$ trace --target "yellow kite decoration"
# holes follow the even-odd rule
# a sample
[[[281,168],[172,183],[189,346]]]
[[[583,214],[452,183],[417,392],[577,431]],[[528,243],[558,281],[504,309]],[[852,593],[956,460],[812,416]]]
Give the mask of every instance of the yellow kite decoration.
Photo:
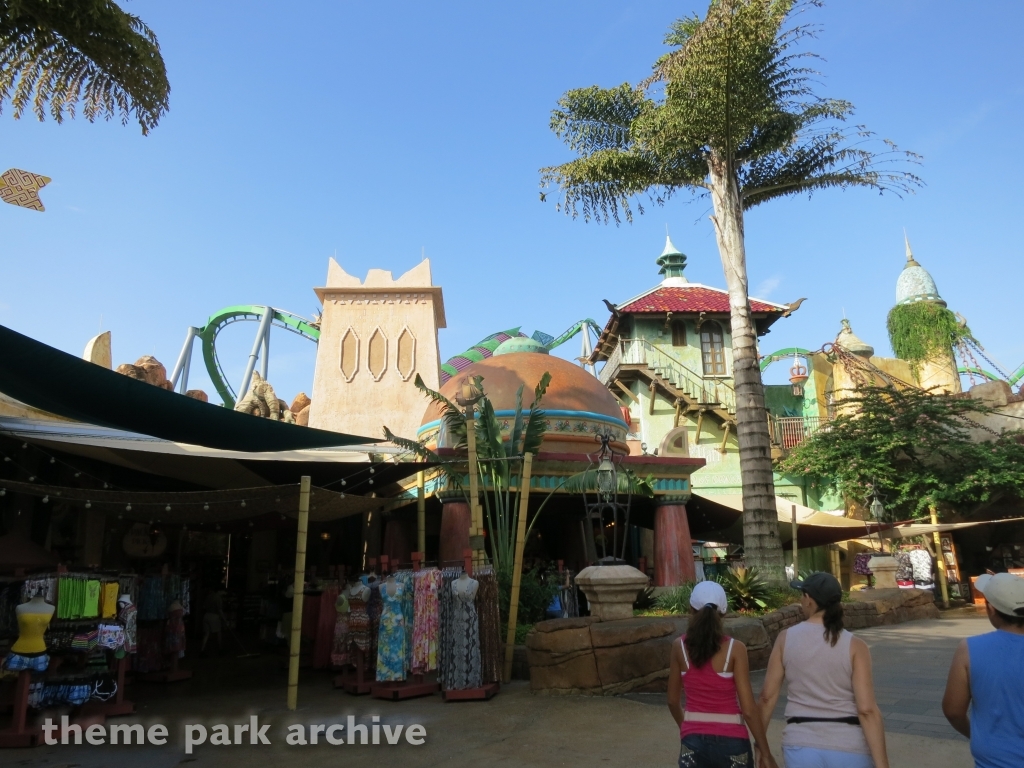
[[[17,169],[12,168],[0,175],[0,198],[3,202],[41,212],[45,210],[38,192],[52,180],[48,177]]]

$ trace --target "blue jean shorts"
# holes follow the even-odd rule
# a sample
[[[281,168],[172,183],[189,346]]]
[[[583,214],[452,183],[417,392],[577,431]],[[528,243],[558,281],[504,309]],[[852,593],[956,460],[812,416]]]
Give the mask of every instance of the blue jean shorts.
[[[753,755],[749,739],[701,734],[691,734],[682,739],[680,755],[678,764],[679,768],[754,768]]]
[[[786,768],[874,768],[873,758],[867,754],[807,747],[785,746],[783,752]]]

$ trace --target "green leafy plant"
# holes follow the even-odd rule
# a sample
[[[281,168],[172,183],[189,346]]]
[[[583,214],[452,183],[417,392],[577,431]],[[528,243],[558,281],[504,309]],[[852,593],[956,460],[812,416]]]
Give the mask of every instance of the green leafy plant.
[[[633,605],[633,610],[645,610],[650,608],[656,604],[656,598],[654,594],[654,588],[649,586],[645,588],[638,593]]]
[[[735,567],[724,573],[720,582],[726,591],[731,606],[737,610],[745,610],[749,611],[767,608],[771,592],[768,584],[758,572],[756,568]]]
[[[660,594],[655,600],[654,607],[661,610],[677,614],[685,614],[689,612],[690,608],[690,597],[695,586],[694,582],[687,582],[678,586],[667,589]]]
[[[543,577],[534,569],[521,574],[517,627],[521,624],[533,624],[546,619],[546,612],[559,589],[557,582]],[[511,593],[511,572],[498,571],[499,601],[499,611],[503,625],[507,626]]]
[[[988,440],[977,440],[970,431],[977,428],[978,418],[994,411],[980,400],[908,389],[865,387],[844,403],[850,405],[839,416],[794,449],[777,467],[783,473],[808,476],[813,485],[864,505],[876,489],[891,520],[925,516],[933,505],[938,509],[959,508],[968,516],[1004,497],[1024,498],[1024,431],[1004,432]]]
[[[943,354],[949,355],[954,347],[961,342],[972,338],[969,328],[958,320],[953,312],[937,303],[925,301],[896,305],[890,310],[887,320],[887,327],[892,348],[897,357],[908,361],[916,375],[922,363]]]

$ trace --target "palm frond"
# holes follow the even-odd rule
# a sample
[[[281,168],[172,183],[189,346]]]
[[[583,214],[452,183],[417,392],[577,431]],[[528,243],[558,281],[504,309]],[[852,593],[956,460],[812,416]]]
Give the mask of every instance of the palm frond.
[[[465,416],[458,406],[450,401],[447,397],[425,385],[418,372],[414,380],[414,385],[424,393],[438,408],[442,422],[446,430],[453,438],[453,448],[463,448],[466,444],[466,421]]]
[[[506,457],[518,456],[523,435],[523,391],[525,385],[522,384],[518,387],[516,395],[514,419],[510,433],[510,439],[505,447],[505,453]]]
[[[546,414],[539,406],[542,399],[551,381],[551,376],[549,372],[545,372],[535,388],[533,402],[531,403],[523,435],[523,452],[535,454],[540,450],[547,427],[547,419]]]
[[[8,0],[0,10],[0,108],[9,101],[16,119],[31,111],[41,121],[48,114],[59,123],[67,116],[75,117],[79,104],[86,119],[119,117],[124,125],[133,117],[146,135],[167,110],[170,88],[156,36],[139,18],[123,11],[111,0]]]
[[[446,478],[450,486],[457,487],[461,486],[461,475],[451,471],[450,463],[418,441],[400,437],[395,434],[386,426],[383,428],[385,439],[423,460],[435,463]]]

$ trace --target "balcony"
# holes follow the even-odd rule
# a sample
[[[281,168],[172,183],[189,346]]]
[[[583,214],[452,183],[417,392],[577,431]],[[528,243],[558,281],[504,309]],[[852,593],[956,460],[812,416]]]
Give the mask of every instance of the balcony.
[[[805,441],[809,437],[822,428],[827,428],[828,419],[816,417],[771,417],[772,435],[773,443],[788,451]]]

